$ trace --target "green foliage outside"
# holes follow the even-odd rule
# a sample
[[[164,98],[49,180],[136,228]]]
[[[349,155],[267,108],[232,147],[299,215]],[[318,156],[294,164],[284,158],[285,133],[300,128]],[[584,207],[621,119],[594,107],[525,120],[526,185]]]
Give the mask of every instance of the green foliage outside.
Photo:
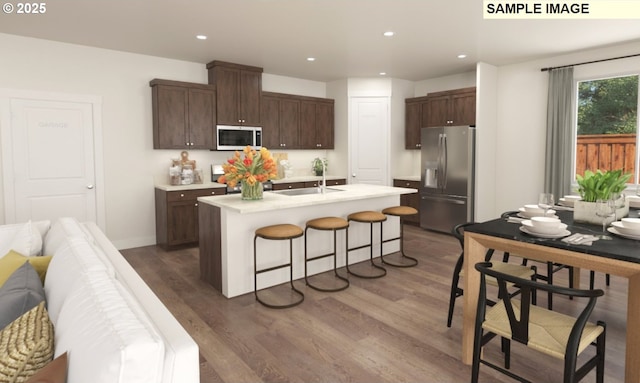
[[[637,124],[638,94],[638,75],[629,76],[587,81],[579,82],[578,87],[578,135],[603,134],[636,134]]]

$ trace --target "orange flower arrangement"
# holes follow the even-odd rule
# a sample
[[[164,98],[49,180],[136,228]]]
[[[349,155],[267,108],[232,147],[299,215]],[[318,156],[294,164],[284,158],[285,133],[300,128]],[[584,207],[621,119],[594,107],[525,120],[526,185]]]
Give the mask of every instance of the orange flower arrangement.
[[[241,152],[235,151],[234,157],[227,160],[227,163],[223,164],[223,168],[224,174],[218,178],[218,183],[225,183],[231,187],[235,187],[238,182],[245,182],[251,186],[255,185],[257,182],[261,183],[277,177],[277,166],[269,151],[264,147],[258,151],[247,145],[243,150],[244,158],[241,158]]]

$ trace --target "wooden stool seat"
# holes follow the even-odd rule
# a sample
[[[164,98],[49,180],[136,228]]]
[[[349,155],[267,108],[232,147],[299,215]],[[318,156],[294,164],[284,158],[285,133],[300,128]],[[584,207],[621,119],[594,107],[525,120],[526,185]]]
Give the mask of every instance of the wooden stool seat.
[[[380,223],[380,256],[382,259],[382,246],[383,230],[382,223],[388,219],[386,215],[376,211],[360,211],[348,215],[348,221],[353,221],[363,223],[368,223],[370,226],[370,242],[364,245],[352,248],[349,248],[347,243],[347,272],[361,278],[366,278],[370,279],[384,277],[388,271],[383,267],[374,263],[373,258],[373,229],[374,223]],[[372,274],[363,274],[352,271],[349,266],[349,252],[368,247],[370,250],[370,263],[373,268],[378,270],[377,272]]]
[[[304,293],[297,289],[293,283],[293,239],[303,236],[303,229],[298,226],[290,224],[277,224],[259,228],[255,230],[254,241],[254,296],[258,302],[267,307],[278,309],[292,307],[301,303],[304,299]],[[275,304],[269,303],[260,298],[258,292],[258,285],[257,278],[259,274],[265,273],[287,267],[289,268],[290,283],[291,289],[297,296],[298,298],[287,304]],[[289,240],[289,262],[284,264],[261,269],[257,267],[257,238],[262,238],[268,240]]]
[[[347,228],[349,225],[348,221],[342,218],[338,217],[322,217],[324,218],[319,218],[311,220],[306,222],[306,227],[318,230],[337,230]]]
[[[370,223],[383,222],[388,218],[383,214],[376,211],[361,211],[359,212],[353,213],[348,216],[348,220],[352,220],[357,222]]]
[[[349,225],[348,221],[339,217],[323,217],[321,218],[313,219],[306,222],[305,235],[305,281],[307,285],[315,290],[327,292],[334,292],[346,289],[350,284],[349,280],[338,273],[337,266],[337,231],[348,229]],[[328,257],[332,256],[334,265],[334,274],[338,282],[338,287],[321,287],[316,284],[312,284],[309,279],[307,265],[309,262]],[[324,231],[333,231],[333,252],[314,256],[309,256],[307,241],[309,237],[308,229]],[[348,234],[345,240],[345,252],[347,252]]]
[[[408,206],[396,206],[392,207],[389,207],[382,210],[382,213],[387,215],[398,216],[400,217],[414,215],[418,213],[418,212],[415,208]]]
[[[400,258],[401,262],[392,262],[388,260],[389,255],[385,256],[381,256],[381,261],[385,264],[396,267],[412,267],[418,265],[418,259],[406,255],[404,251],[403,217],[417,214],[418,212],[414,207],[400,205],[402,206],[395,206],[386,208],[382,210],[382,214],[400,217],[400,235],[397,237],[384,240],[381,243],[385,243],[398,240],[400,241]]]
[[[275,240],[286,239],[291,239],[299,237],[303,235],[303,229],[295,225],[289,224],[278,224],[260,228],[255,231],[255,235],[262,238]]]

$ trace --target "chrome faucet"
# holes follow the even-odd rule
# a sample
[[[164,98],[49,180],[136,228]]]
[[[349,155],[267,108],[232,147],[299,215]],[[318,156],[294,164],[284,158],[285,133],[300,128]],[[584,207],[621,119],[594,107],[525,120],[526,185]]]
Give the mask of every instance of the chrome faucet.
[[[323,195],[326,191],[326,160],[324,159],[320,162],[322,162],[323,169],[322,176],[322,186],[321,191]]]

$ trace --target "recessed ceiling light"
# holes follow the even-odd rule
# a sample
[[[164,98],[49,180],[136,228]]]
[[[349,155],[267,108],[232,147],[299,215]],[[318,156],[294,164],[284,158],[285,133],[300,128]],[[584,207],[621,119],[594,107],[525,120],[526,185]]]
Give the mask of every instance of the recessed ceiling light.
[[[316,60],[314,57],[309,57],[305,60],[312,62]]]
[[[205,35],[196,35],[196,38],[200,40],[206,40],[207,38],[207,36]]]
[[[380,72],[379,75],[384,76],[386,75],[386,72]]]
[[[386,37],[390,37],[394,35],[394,32],[392,31],[387,31],[382,34]]]
[[[457,57],[457,58],[462,59],[466,58],[468,56],[465,54],[459,54]]]

